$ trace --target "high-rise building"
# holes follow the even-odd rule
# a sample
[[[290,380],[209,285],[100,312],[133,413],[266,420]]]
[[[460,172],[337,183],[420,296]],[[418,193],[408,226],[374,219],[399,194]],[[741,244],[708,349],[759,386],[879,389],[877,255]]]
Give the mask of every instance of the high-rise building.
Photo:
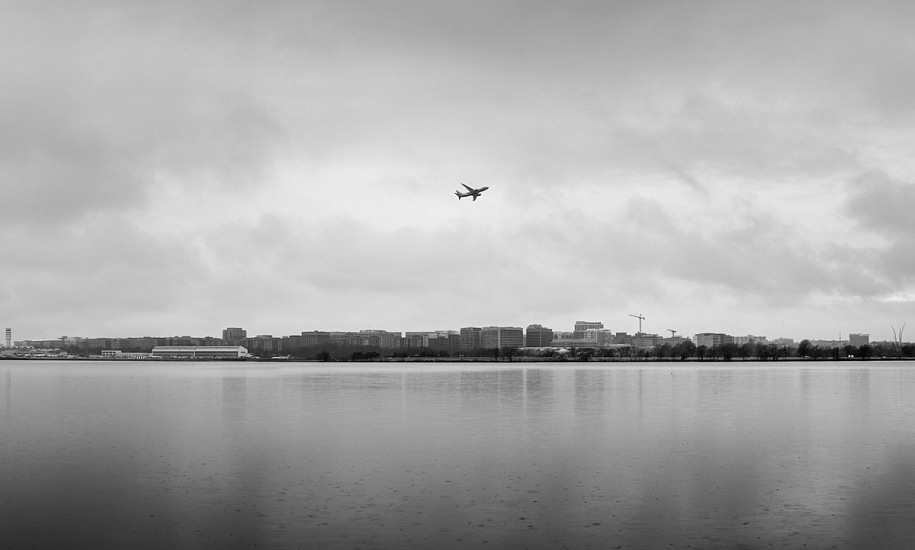
[[[11,328],[5,328],[5,333],[6,347],[9,348],[11,347]]]
[[[241,342],[247,338],[247,334],[245,329],[237,327],[230,327],[223,330],[222,335],[222,339],[226,345],[233,346],[241,345]]]
[[[470,351],[478,349],[481,349],[481,337],[482,329],[478,327],[465,327],[460,329],[460,349],[463,351]]]
[[[523,329],[519,327],[501,327],[491,326],[489,327],[483,327],[481,333],[481,347],[484,349],[499,349],[511,347],[516,348],[524,347]]]
[[[548,347],[552,345],[553,335],[552,329],[544,327],[539,324],[532,324],[527,327],[525,337],[525,347]]]
[[[869,334],[851,333],[849,336],[849,342],[851,346],[860,347],[864,345],[869,345]]]
[[[603,322],[583,321],[576,321],[574,328],[573,338],[578,339],[584,338],[586,330],[599,329],[603,329],[604,327]]]

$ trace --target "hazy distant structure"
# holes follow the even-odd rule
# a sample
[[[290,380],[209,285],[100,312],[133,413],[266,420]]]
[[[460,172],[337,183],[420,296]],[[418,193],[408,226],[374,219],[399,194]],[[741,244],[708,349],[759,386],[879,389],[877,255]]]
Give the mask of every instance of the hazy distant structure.
[[[553,338],[553,333],[552,329],[543,326],[539,324],[531,324],[526,328],[525,339],[525,347],[547,347],[551,346]]]
[[[241,345],[242,341],[247,338],[247,333],[245,329],[237,327],[230,327],[223,330],[222,335],[222,339],[226,345],[233,346]]]
[[[9,348],[11,347],[11,328],[6,328],[5,331],[5,335],[6,347]]]
[[[574,326],[573,337],[575,339],[580,339],[585,337],[585,332],[589,330],[601,329],[605,328],[602,322],[586,321],[576,321]]]
[[[860,347],[864,345],[869,345],[869,334],[853,333],[849,333],[849,345],[856,347]]]
[[[479,349],[481,349],[481,340],[482,328],[478,327],[464,327],[459,330],[460,340],[460,349],[463,351],[469,351]]]
[[[519,327],[501,327],[492,326],[488,327],[483,327],[481,331],[481,349],[520,348],[524,346],[524,342],[523,329]]]

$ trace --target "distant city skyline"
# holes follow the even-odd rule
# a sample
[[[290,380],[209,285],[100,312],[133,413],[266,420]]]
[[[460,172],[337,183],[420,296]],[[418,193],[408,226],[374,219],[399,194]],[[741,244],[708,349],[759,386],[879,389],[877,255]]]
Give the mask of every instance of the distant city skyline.
[[[549,338],[566,336],[577,339],[595,339],[593,332],[605,332],[611,334],[625,334],[631,337],[641,335],[658,337],[662,339],[677,337],[695,340],[698,335],[707,334],[720,334],[735,338],[739,342],[748,339],[759,339],[764,341],[787,340],[798,342],[805,339],[813,341],[845,341],[854,342],[857,336],[857,347],[869,341],[908,342],[903,331],[905,325],[897,326],[892,338],[875,338],[868,332],[849,332],[831,337],[772,335],[757,333],[742,334],[713,330],[707,330],[685,333],[671,329],[661,332],[645,330],[641,331],[616,330],[599,321],[579,321],[574,322],[571,327],[553,327],[540,323],[528,323],[517,325],[476,324],[459,327],[440,327],[432,329],[409,331],[378,327],[343,330],[317,329],[294,331],[268,332],[255,330],[249,331],[244,327],[229,327],[207,333],[189,334],[163,332],[138,335],[71,334],[54,337],[18,337],[15,342],[59,340],[64,339],[109,339],[174,338],[208,338],[237,343],[242,340],[263,337],[279,338],[303,335],[310,333],[331,333],[350,334],[376,332],[392,333],[407,338],[412,334],[429,334],[449,332],[465,337],[462,330],[472,328],[479,329],[494,328],[518,328],[521,332],[521,336],[526,346],[528,331],[549,333]],[[480,335],[475,339],[483,348]],[[7,338],[11,338],[11,329],[7,329]],[[512,340],[512,347],[517,344]]]
[[[24,338],[72,334],[207,334],[227,322],[273,334],[312,328],[341,331],[377,325],[407,331],[488,324],[567,326],[577,319],[599,319],[614,330],[637,331],[632,314],[645,315],[644,329],[821,338],[861,331],[881,340],[915,314],[915,168],[911,137],[915,114],[915,50],[911,38],[912,7],[906,2],[403,2],[287,2],[209,3],[189,2],[5,2],[0,27],[0,144],[0,321]],[[489,190],[477,201],[455,199],[461,183]]]

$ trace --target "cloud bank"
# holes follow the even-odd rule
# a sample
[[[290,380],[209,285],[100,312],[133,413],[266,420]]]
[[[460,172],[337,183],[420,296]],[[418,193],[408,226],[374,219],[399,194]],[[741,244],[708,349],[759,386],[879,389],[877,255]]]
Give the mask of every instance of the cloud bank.
[[[290,334],[317,329],[428,330],[472,325],[541,323],[562,331],[579,319],[601,319],[611,330],[636,331],[629,313],[644,313],[650,333],[719,331],[803,338],[865,331],[880,339],[913,312],[915,172],[908,145],[915,104],[915,45],[909,37],[915,10],[906,3],[725,4],[710,2],[605,3],[251,2],[71,3],[4,2],[0,47],[0,198],[3,202],[0,320],[25,339],[70,335],[217,334],[226,326],[245,326],[252,333]],[[458,202],[451,193],[461,182],[492,187],[475,203]]]

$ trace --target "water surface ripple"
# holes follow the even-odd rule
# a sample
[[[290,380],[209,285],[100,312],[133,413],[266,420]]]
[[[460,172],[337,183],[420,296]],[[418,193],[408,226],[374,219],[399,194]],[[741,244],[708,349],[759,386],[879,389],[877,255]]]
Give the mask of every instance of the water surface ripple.
[[[26,362],[3,361],[0,374],[0,548],[188,548],[451,548],[488,546],[506,548],[910,548],[915,540],[915,363],[649,365],[533,364],[515,365],[289,364]]]

